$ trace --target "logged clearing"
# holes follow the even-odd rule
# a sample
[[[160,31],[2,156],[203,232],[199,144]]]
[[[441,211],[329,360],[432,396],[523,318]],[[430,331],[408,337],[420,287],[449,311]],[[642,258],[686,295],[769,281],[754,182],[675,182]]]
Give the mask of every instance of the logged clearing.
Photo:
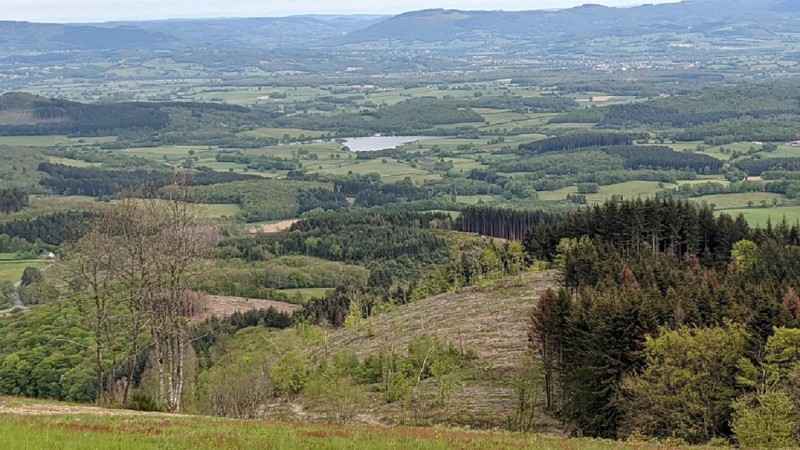
[[[526,348],[528,340],[527,335],[530,315],[540,296],[549,288],[556,288],[555,272],[549,271],[536,274],[526,274],[504,286],[485,290],[470,288],[460,292],[442,294],[399,307],[394,311],[372,317],[374,338],[359,330],[341,330],[331,335],[329,342],[333,349],[346,348],[354,349],[359,356],[367,356],[378,352],[388,345],[403,349],[413,337],[433,334],[458,347],[476,352],[479,361],[500,370],[511,367]]]
[[[265,234],[269,234],[281,232],[289,229],[293,225],[299,221],[299,219],[293,219],[274,223],[261,225],[249,229],[250,233],[255,234],[263,233]]]
[[[536,274],[526,274],[504,285],[484,290],[472,288],[460,292],[443,294],[401,306],[393,311],[375,316],[371,319],[371,330],[366,326],[338,330],[330,336],[328,342],[331,351],[352,350],[361,358],[387,351],[405,352],[411,339],[419,336],[434,335],[460,349],[475,352],[477,358],[470,370],[463,374],[465,382],[454,396],[452,410],[458,412],[457,423],[486,428],[502,427],[515,404],[515,394],[505,379],[514,368],[527,349],[529,318],[539,298],[547,289],[556,287],[555,272],[549,271]],[[396,411],[386,404],[386,408],[375,412],[390,424],[397,419]],[[547,431],[558,432],[558,428],[550,426],[547,417],[541,417],[541,424]]]
[[[213,316],[218,317],[228,317],[237,312],[244,312],[252,310],[257,310],[273,308],[279,312],[292,315],[300,306],[284,302],[270,300],[246,298],[227,296],[210,295],[206,297],[206,306],[205,311],[196,319],[201,320],[209,318]]]

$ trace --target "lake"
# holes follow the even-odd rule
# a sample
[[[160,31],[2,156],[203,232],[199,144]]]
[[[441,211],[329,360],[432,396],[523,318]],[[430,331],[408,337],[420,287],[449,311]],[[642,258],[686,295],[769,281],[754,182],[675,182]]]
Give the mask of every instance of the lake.
[[[392,149],[405,144],[429,140],[438,139],[437,137],[427,136],[375,136],[371,137],[348,138],[344,140],[344,144],[353,152],[374,151],[388,149]]]

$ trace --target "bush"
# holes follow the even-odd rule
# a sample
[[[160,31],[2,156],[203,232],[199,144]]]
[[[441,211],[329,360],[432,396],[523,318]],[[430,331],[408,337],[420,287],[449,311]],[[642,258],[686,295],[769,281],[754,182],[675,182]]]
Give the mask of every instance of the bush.
[[[163,409],[153,398],[146,394],[142,393],[134,393],[130,405],[130,409],[132,410],[148,412],[163,412]]]

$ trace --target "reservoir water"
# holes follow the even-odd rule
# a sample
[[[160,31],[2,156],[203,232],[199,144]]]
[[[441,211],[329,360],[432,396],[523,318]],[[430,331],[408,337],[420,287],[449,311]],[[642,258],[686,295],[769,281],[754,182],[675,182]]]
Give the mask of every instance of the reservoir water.
[[[348,138],[344,140],[344,144],[353,152],[374,151],[388,149],[392,149],[405,144],[416,142],[420,142],[428,140],[438,139],[437,137],[427,136],[375,136],[371,137]]]

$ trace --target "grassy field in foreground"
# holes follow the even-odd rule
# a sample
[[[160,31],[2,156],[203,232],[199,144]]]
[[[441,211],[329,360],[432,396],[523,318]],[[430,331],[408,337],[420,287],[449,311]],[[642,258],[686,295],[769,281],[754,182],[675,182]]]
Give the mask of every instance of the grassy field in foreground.
[[[145,415],[22,415],[0,414],[0,440],[7,449],[107,449],[130,450],[157,449],[382,449],[562,449],[589,450],[622,449],[645,450],[675,449],[675,446],[578,439],[566,439],[533,434],[513,434],[498,432],[480,432],[425,428],[348,426],[313,424],[294,425],[273,423],[239,421],[213,418],[151,414]]]

